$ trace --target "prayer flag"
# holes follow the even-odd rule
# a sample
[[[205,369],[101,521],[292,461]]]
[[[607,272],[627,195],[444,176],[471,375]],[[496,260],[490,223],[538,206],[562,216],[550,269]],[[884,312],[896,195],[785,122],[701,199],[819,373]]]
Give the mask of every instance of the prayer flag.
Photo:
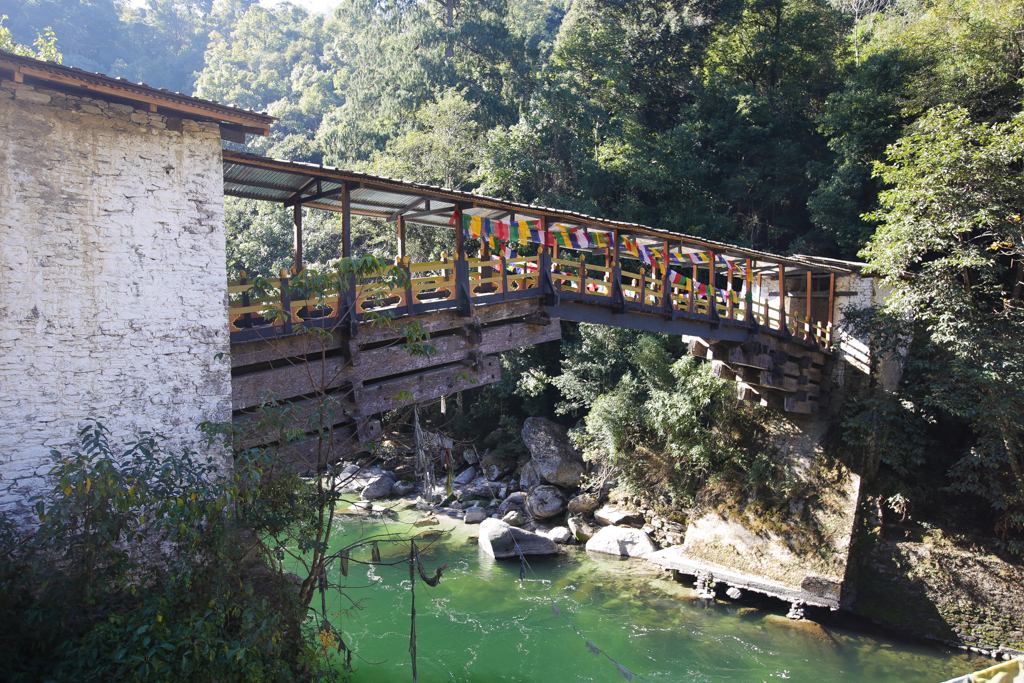
[[[591,246],[589,235],[585,229],[574,229],[572,233],[577,244],[577,248],[587,249]]]
[[[697,252],[695,253],[687,254],[693,264],[698,264],[709,263],[710,261],[708,254],[704,252]]]
[[[523,229],[521,227],[521,223],[517,221],[512,221],[509,225],[509,236],[508,240],[509,242],[526,244],[528,237],[528,231],[524,239]]]
[[[588,239],[590,242],[591,246],[605,248],[609,246],[609,241],[605,233],[595,232],[593,233],[588,233]]]
[[[498,221],[494,223],[494,236],[505,241],[509,241],[510,227],[508,223]]]
[[[588,638],[586,641],[586,646],[591,654],[595,656],[600,656],[601,652]]]
[[[619,672],[623,677],[627,681],[632,681],[633,677],[633,673],[626,668],[622,665],[616,662]]]
[[[637,244],[625,236],[621,236],[621,241],[622,247],[626,249],[632,255],[639,258],[639,253],[637,248]]]

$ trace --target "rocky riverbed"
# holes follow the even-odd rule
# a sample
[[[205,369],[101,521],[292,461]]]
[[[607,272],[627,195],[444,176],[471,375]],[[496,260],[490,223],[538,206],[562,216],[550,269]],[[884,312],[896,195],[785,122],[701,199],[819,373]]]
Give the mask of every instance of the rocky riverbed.
[[[451,495],[443,485],[425,493],[409,475],[409,466],[387,468],[364,461],[346,466],[340,475],[345,490],[361,497],[345,514],[382,513],[396,506],[394,499],[403,499],[400,507],[418,507],[426,513],[419,524],[427,527],[456,519],[467,525],[478,525],[477,542],[486,555],[497,559],[560,554],[569,545],[608,558],[658,558],[660,548],[683,548],[688,527],[655,514],[636,500],[605,489],[581,490],[587,469],[580,453],[571,444],[564,427],[543,418],[529,418],[521,434],[531,456],[525,463],[499,458],[486,448],[481,455],[475,447],[453,455],[457,470]],[[1021,625],[1024,621],[1024,568],[976,549],[969,549],[934,534],[918,541],[873,543],[857,561],[856,596],[846,607],[884,627],[942,641],[977,653],[1003,659],[1024,649]],[[696,595],[729,601],[741,599],[752,584],[717,586],[694,571]],[[805,612],[796,598],[789,618],[800,620]],[[656,572],[656,566],[643,561],[633,567],[645,566]],[[487,438],[492,444],[502,437],[497,433]]]

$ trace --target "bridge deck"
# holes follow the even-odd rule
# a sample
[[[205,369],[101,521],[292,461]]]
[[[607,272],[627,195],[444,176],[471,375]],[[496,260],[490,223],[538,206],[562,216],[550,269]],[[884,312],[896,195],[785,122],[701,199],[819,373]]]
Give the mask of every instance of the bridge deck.
[[[781,256],[642,226],[336,169],[224,151],[225,194],[275,202],[294,207],[295,267],[270,279],[245,274],[229,284],[234,406],[239,415],[257,404],[267,389],[300,407],[311,396],[314,375],[324,379],[317,390],[346,391],[346,419],[356,420],[395,407],[401,395],[427,400],[499,378],[498,364],[489,354],[560,338],[560,319],[681,335],[724,345],[706,348],[708,357],[724,365],[715,371],[738,381],[740,396],[806,413],[814,410],[819,393],[789,386],[795,381],[808,383],[831,347],[836,274],[850,273],[844,267],[819,260]],[[396,264],[389,272],[372,272],[325,295],[311,296],[303,280],[302,207],[342,213],[342,257],[352,257],[350,217],[367,216],[394,224]],[[454,253],[436,262],[412,263],[406,253],[405,228],[412,223],[454,233]],[[422,323],[438,352],[428,360],[395,352],[393,339],[374,322],[382,319]],[[302,326],[329,329],[333,342],[316,350],[294,333]],[[755,357],[757,374],[742,361]],[[786,373],[800,362],[801,374]],[[783,405],[778,393],[791,392]]]

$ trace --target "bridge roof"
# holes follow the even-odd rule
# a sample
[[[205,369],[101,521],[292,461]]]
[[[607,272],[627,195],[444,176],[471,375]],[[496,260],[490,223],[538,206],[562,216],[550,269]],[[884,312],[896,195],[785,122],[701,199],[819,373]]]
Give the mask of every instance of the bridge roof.
[[[512,220],[545,218],[571,228],[584,228],[589,231],[608,232],[616,230],[649,246],[668,240],[673,251],[681,247],[683,252],[713,251],[724,256],[752,260],[755,269],[776,268],[780,265],[822,273],[852,273],[854,264],[810,257],[787,257],[638,224],[611,220],[570,211],[515,202],[483,195],[309,163],[269,158],[247,153],[225,150],[223,154],[225,195],[268,201],[293,206],[298,202],[307,207],[331,211],[343,211],[341,195],[345,182],[349,184],[350,210],[352,214],[395,221],[401,215],[406,222],[451,230],[450,218],[459,205],[465,213],[490,219]]]

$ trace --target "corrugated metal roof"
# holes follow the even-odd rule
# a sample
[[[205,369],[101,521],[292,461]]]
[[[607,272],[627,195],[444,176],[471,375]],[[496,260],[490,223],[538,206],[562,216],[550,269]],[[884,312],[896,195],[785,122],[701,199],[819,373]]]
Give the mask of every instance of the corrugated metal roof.
[[[667,239],[674,250],[681,249],[688,252],[710,251],[740,259],[750,258],[755,268],[775,267],[780,264],[805,269],[844,273],[853,272],[847,264],[808,257],[787,257],[698,237],[662,230],[639,224],[604,219],[575,212],[536,206],[450,189],[308,163],[275,159],[224,150],[225,194],[236,196],[286,202],[294,199],[294,193],[285,197],[277,195],[271,200],[265,193],[276,191],[267,187],[305,187],[302,203],[328,210],[344,210],[340,196],[316,199],[315,181],[319,179],[324,189],[331,180],[337,188],[344,182],[350,183],[350,211],[356,215],[387,217],[419,198],[425,201],[403,212],[407,221],[437,227],[448,227],[452,213],[458,205],[469,214],[490,217],[509,213],[514,220],[542,217],[550,221],[604,232],[617,231],[637,239],[643,244],[660,246]],[[420,217],[410,216],[426,210],[428,200],[431,209],[445,209],[444,213]]]

